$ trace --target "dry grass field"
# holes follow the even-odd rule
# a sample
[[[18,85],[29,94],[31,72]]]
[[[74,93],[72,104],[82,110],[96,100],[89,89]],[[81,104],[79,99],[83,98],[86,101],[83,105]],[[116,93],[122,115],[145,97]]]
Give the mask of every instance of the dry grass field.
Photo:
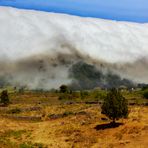
[[[112,127],[109,120],[105,116],[101,114],[100,105],[98,104],[73,103],[71,104],[62,103],[58,100],[58,96],[55,94],[41,93],[43,94],[31,93],[23,94],[11,95],[12,100],[12,104],[7,107],[0,107],[0,148],[42,148],[46,147],[51,148],[148,148],[148,107],[140,105],[129,106],[129,117],[126,119],[122,119],[117,122],[116,127]]]

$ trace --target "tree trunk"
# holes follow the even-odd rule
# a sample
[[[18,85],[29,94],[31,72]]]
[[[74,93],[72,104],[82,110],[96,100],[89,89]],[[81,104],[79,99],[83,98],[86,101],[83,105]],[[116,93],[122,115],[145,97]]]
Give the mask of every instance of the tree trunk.
[[[115,118],[113,118],[112,124],[115,125]]]

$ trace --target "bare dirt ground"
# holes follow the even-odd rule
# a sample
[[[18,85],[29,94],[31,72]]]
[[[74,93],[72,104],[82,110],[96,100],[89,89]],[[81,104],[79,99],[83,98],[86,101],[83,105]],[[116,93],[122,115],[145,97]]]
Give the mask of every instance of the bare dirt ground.
[[[59,148],[148,148],[148,107],[140,106],[130,106],[129,109],[130,111],[128,119],[122,119],[118,121],[116,127],[113,127],[109,124],[110,122],[105,116],[101,115],[101,111],[99,105],[82,104],[60,105],[39,105],[40,108],[33,109],[26,109],[28,108],[32,108],[33,105],[11,105],[7,108],[0,107],[0,148],[18,148],[16,147],[25,148],[40,147]],[[41,117],[41,121],[22,120],[16,118],[12,119],[4,115],[6,115],[18,117],[22,116],[35,117]],[[10,110],[11,110],[17,107],[20,108],[25,108],[22,112],[10,114]]]

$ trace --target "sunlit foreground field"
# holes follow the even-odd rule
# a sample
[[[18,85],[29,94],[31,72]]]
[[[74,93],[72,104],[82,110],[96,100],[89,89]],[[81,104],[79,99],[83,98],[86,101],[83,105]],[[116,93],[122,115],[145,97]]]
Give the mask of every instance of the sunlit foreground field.
[[[59,100],[59,93],[37,92],[14,93],[10,93],[11,104],[7,107],[0,107],[0,148],[40,148],[44,147],[53,148],[116,148],[147,148],[148,144],[148,107],[142,103],[146,100],[140,98],[141,96],[136,93],[129,93],[125,92],[124,94],[129,100],[129,102],[134,100],[137,103],[130,103],[129,108],[129,117],[126,119],[122,119],[117,122],[116,127],[112,127],[108,118],[101,114],[101,100],[96,104],[97,97],[93,94],[86,94],[87,101],[83,98],[79,99],[66,100],[66,98],[63,100]],[[90,102],[90,98],[94,95],[95,101]],[[79,94],[75,94],[75,98],[77,98]]]

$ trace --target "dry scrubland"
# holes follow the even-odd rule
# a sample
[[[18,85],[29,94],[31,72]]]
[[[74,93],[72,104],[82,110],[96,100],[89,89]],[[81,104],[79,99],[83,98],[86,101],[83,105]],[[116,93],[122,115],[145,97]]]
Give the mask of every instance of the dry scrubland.
[[[137,105],[129,106],[129,111],[130,111],[128,119],[123,119],[119,120],[116,127],[110,127],[110,122],[105,116],[101,115],[100,104],[87,104],[83,102],[72,103],[65,101],[58,100],[58,94],[54,93],[27,93],[21,94],[11,93],[10,96],[12,104],[8,107],[0,107],[0,148],[18,148],[16,147],[25,148],[39,148],[43,147],[56,148],[111,148],[147,148],[148,144],[148,106]],[[125,93],[125,96],[132,101],[136,96],[138,100],[141,97],[135,94],[133,97],[129,94]]]

